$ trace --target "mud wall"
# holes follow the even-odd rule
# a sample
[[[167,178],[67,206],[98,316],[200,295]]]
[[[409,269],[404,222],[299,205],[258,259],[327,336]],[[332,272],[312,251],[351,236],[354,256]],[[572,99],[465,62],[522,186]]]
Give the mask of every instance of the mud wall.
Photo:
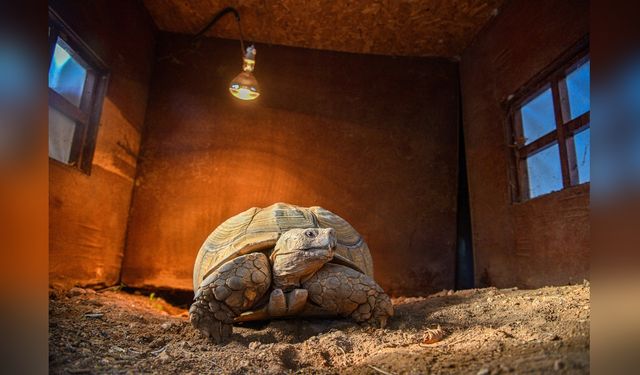
[[[494,285],[500,287],[514,286],[528,287],[579,282],[588,277],[590,224],[589,217],[589,184],[578,186],[519,204],[512,204],[509,192],[509,162],[512,154],[507,145],[507,115],[499,104],[589,32],[589,2],[577,0],[563,1],[535,1],[513,0],[508,3],[501,12],[476,38],[462,56],[460,70],[463,105],[463,120],[465,135],[470,194],[476,281],[479,286]]]
[[[123,253],[127,221],[148,94],[148,85],[153,61],[155,30],[152,21],[140,2],[108,1],[95,1],[85,2],[53,0],[49,3],[60,15],[106,63],[110,70],[108,89],[102,111],[91,175],[86,175],[78,170],[50,160],[49,165],[49,244],[50,256],[49,267],[50,283],[67,285],[112,284],[118,281]]]
[[[456,219],[458,91],[457,64],[443,59],[390,57],[332,52],[258,44],[256,75],[264,92],[256,102],[239,102],[226,91],[230,80],[241,70],[240,50],[238,41],[207,38],[195,49],[188,43],[188,36],[160,33],[158,61],[153,74],[145,130],[128,231],[122,281],[128,285],[192,289],[192,268],[198,249],[211,231],[227,218],[252,206],[263,207],[279,201],[305,206],[320,205],[344,217],[367,239],[372,252],[377,280],[393,294],[421,294],[454,286],[454,254]]]

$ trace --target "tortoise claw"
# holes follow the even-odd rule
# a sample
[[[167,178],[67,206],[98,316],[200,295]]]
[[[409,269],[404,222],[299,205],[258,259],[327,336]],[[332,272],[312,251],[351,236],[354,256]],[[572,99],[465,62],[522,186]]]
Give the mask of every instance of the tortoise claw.
[[[207,303],[205,300],[197,300],[190,308],[189,312],[191,324],[200,331],[207,337],[214,342],[218,344],[225,342],[231,335],[232,331],[233,313],[221,303],[217,301],[211,301]],[[215,305],[212,310],[212,305]]]

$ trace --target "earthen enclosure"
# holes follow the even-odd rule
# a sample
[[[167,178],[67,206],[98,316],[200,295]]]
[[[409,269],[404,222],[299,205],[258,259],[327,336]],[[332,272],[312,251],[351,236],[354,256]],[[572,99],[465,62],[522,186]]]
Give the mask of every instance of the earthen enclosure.
[[[590,365],[590,49],[589,0],[356,0],[352,1],[174,0],[83,1],[49,0],[49,299],[48,364],[50,373],[319,373],[388,374],[411,373],[491,374],[508,373],[586,373]]]
[[[194,44],[190,38],[222,2],[76,2],[52,0],[49,5],[109,67],[108,88],[101,115],[91,175],[50,160],[50,285],[107,286],[122,284],[135,288],[190,291],[194,258],[205,237],[225,219],[249,208],[284,202],[305,206],[320,205],[346,218],[368,242],[374,260],[376,281],[392,296],[417,296],[455,287],[460,234],[456,222],[470,214],[475,286],[524,287],[578,283],[589,276],[589,183],[523,202],[514,202],[512,191],[514,183],[506,100],[577,43],[588,40],[588,1],[457,1],[445,6],[436,1],[414,2],[385,8],[381,2],[357,3],[341,14],[339,6],[314,9],[287,22],[287,13],[303,14],[292,1],[260,8],[257,1],[240,5],[247,40],[257,42],[256,74],[263,94],[254,102],[237,102],[227,91],[228,82],[239,70],[241,62],[231,16]],[[460,192],[469,194],[470,213],[458,207]],[[357,28],[344,26],[359,13],[364,19]],[[318,39],[302,24],[317,24]],[[468,174],[468,186],[459,185],[460,171]],[[460,130],[464,132],[464,153],[459,152]],[[459,155],[466,155],[466,170],[461,171]],[[424,37],[413,35],[410,24],[423,31]],[[283,32],[277,25],[300,32]]]

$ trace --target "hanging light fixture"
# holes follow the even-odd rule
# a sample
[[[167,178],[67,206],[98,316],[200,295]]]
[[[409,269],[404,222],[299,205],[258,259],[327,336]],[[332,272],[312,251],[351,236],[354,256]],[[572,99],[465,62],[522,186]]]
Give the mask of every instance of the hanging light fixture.
[[[194,42],[207,32],[221,17],[228,13],[234,13],[238,26],[240,37],[240,42],[243,59],[242,70],[230,83],[229,88],[230,93],[236,98],[247,101],[256,99],[260,94],[258,82],[253,74],[255,64],[256,48],[252,45],[245,49],[244,46],[244,38],[241,25],[239,12],[234,7],[227,7],[218,12],[204,28],[194,36]]]
[[[255,59],[256,51],[255,47],[252,45],[247,48],[243,58],[243,71],[236,76],[230,83],[229,90],[233,96],[242,100],[254,100],[260,95],[258,83],[252,72],[253,72],[255,64]]]

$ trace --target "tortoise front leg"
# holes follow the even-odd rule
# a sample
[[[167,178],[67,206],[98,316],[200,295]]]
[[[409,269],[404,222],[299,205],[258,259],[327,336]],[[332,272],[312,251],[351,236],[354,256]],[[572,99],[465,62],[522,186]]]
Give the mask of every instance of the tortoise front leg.
[[[263,253],[251,253],[237,258],[224,264],[205,279],[195,294],[195,301],[189,309],[190,319],[193,326],[218,343],[229,337],[232,332],[232,324],[235,317],[250,309],[258,299],[262,297],[269,288],[271,281],[271,271],[268,259]]]
[[[349,316],[357,322],[369,322],[384,328],[389,317],[393,316],[394,312],[390,299],[373,279],[364,274],[346,266],[328,263],[302,285],[308,290],[310,300],[328,312],[344,317]]]

